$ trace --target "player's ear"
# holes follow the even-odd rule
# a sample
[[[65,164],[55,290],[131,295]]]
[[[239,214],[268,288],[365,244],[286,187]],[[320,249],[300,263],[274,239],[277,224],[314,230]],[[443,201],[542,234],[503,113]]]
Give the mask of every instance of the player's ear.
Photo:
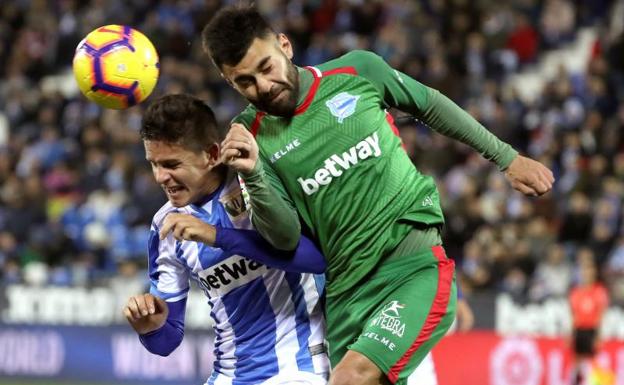
[[[292,45],[287,36],[283,33],[279,33],[277,37],[279,46],[281,50],[288,58],[288,59],[292,59],[293,57],[293,50]]]
[[[220,163],[220,147],[218,143],[214,143],[209,146],[209,147],[205,149],[208,165],[211,169]]]

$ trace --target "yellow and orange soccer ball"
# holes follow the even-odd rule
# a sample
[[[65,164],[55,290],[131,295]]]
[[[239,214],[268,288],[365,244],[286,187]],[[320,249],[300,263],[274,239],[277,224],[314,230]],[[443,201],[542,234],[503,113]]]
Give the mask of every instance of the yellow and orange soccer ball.
[[[139,103],[146,99],[152,92],[157,82],[160,70],[159,60],[157,52],[150,40],[140,32],[128,26],[114,25],[107,25],[98,28],[89,33],[78,45],[73,60],[73,71],[80,90],[88,99],[106,108],[117,109],[124,109]]]

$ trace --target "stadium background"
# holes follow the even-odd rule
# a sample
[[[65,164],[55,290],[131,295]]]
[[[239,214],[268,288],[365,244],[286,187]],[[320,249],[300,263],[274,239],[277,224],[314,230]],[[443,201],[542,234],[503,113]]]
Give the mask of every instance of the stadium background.
[[[563,384],[570,363],[569,338],[571,327],[567,296],[583,263],[595,264],[612,300],[601,330],[605,341],[598,360],[616,376],[618,385],[624,384],[624,327],[624,85],[624,2],[603,0],[479,0],[383,0],[262,0],[255,2],[280,31],[286,32],[294,43],[296,64],[315,64],[354,49],[373,49],[392,65],[452,98],[501,138],[552,168],[557,179],[553,192],[536,200],[513,192],[496,169],[466,147],[442,137],[408,118],[398,118],[407,150],[420,170],[436,176],[447,220],[444,239],[449,254],[455,258],[463,291],[475,310],[477,331],[449,336],[435,353],[443,384]],[[71,57],[80,39],[95,27],[111,23],[132,25],[150,38],[161,56],[162,72],[155,94],[188,92],[207,100],[224,126],[244,104],[219,76],[199,46],[199,32],[217,8],[233,1],[203,0],[55,0],[9,0],[0,2],[0,384],[59,383],[201,383],[210,369],[211,347],[207,306],[200,293],[191,294],[185,343],[170,359],[158,359],[144,351],[120,314],[127,297],[146,288],[145,245],[151,217],[166,197],[152,179],[138,134],[143,105],[124,111],[102,110],[79,95],[71,73]]]

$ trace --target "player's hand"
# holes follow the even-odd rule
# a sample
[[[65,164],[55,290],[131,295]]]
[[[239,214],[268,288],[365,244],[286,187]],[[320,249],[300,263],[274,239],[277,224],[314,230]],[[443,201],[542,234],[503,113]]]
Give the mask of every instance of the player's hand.
[[[471,330],[474,324],[474,315],[467,301],[463,298],[457,300],[457,304],[456,308],[457,314],[456,313],[457,321],[457,327],[459,331],[465,332]]]
[[[169,312],[167,303],[162,299],[151,294],[147,293],[130,297],[126,305],[123,310],[123,314],[136,332],[140,334],[144,334],[158,329],[164,325],[166,321]]]
[[[539,196],[544,194],[551,190],[554,179],[553,172],[539,162],[523,156],[518,155],[504,172],[507,179],[513,188],[529,196]]]
[[[214,245],[216,238],[216,231],[215,227],[190,214],[176,213],[169,213],[165,218],[159,233],[160,239],[165,239],[171,231],[174,238],[179,241],[185,240],[198,242],[202,242],[211,246]]]
[[[221,144],[221,162],[234,169],[238,172],[244,174],[249,174],[254,168],[258,159],[258,146],[252,134],[242,125],[237,123],[233,123],[227,135]]]

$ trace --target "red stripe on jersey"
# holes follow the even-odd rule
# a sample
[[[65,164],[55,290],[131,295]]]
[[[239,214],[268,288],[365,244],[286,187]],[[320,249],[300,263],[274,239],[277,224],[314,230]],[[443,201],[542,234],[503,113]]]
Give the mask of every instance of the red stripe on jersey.
[[[258,111],[252,124],[250,129],[251,133],[255,138],[259,130],[261,121],[263,117],[264,117],[266,113],[261,111]]]
[[[328,76],[338,74],[344,74],[357,75],[357,71],[355,67],[349,66],[345,67],[341,67],[333,69],[323,72],[323,76]]]
[[[391,128],[393,133],[398,137],[404,150],[405,150],[405,144],[401,139],[399,130],[394,123],[394,120],[391,114],[386,111],[386,119]]]
[[[295,109],[294,115],[300,114],[306,111],[309,106],[312,102],[320,84],[320,77],[315,70],[309,67],[304,67],[311,72],[314,78],[313,83],[310,88],[303,103]]]
[[[404,354],[390,369],[388,373],[388,377],[392,384],[397,382],[399,375],[411,358],[415,351],[417,351],[430,337],[443,318],[447,313],[447,308],[450,297],[452,285],[454,269],[454,262],[450,259],[448,259],[442,246],[432,246],[433,255],[438,259],[438,284],[436,294],[429,313],[421,330],[417,338]]]
[[[296,108],[294,115],[297,115],[305,112],[312,102],[320,84],[320,80],[322,76],[326,76],[338,74],[344,74],[357,75],[357,70],[353,67],[341,67],[330,70],[322,73],[323,74],[320,77],[317,73],[318,70],[311,67],[304,67],[311,72],[314,78],[313,83],[310,88],[303,103]]]

